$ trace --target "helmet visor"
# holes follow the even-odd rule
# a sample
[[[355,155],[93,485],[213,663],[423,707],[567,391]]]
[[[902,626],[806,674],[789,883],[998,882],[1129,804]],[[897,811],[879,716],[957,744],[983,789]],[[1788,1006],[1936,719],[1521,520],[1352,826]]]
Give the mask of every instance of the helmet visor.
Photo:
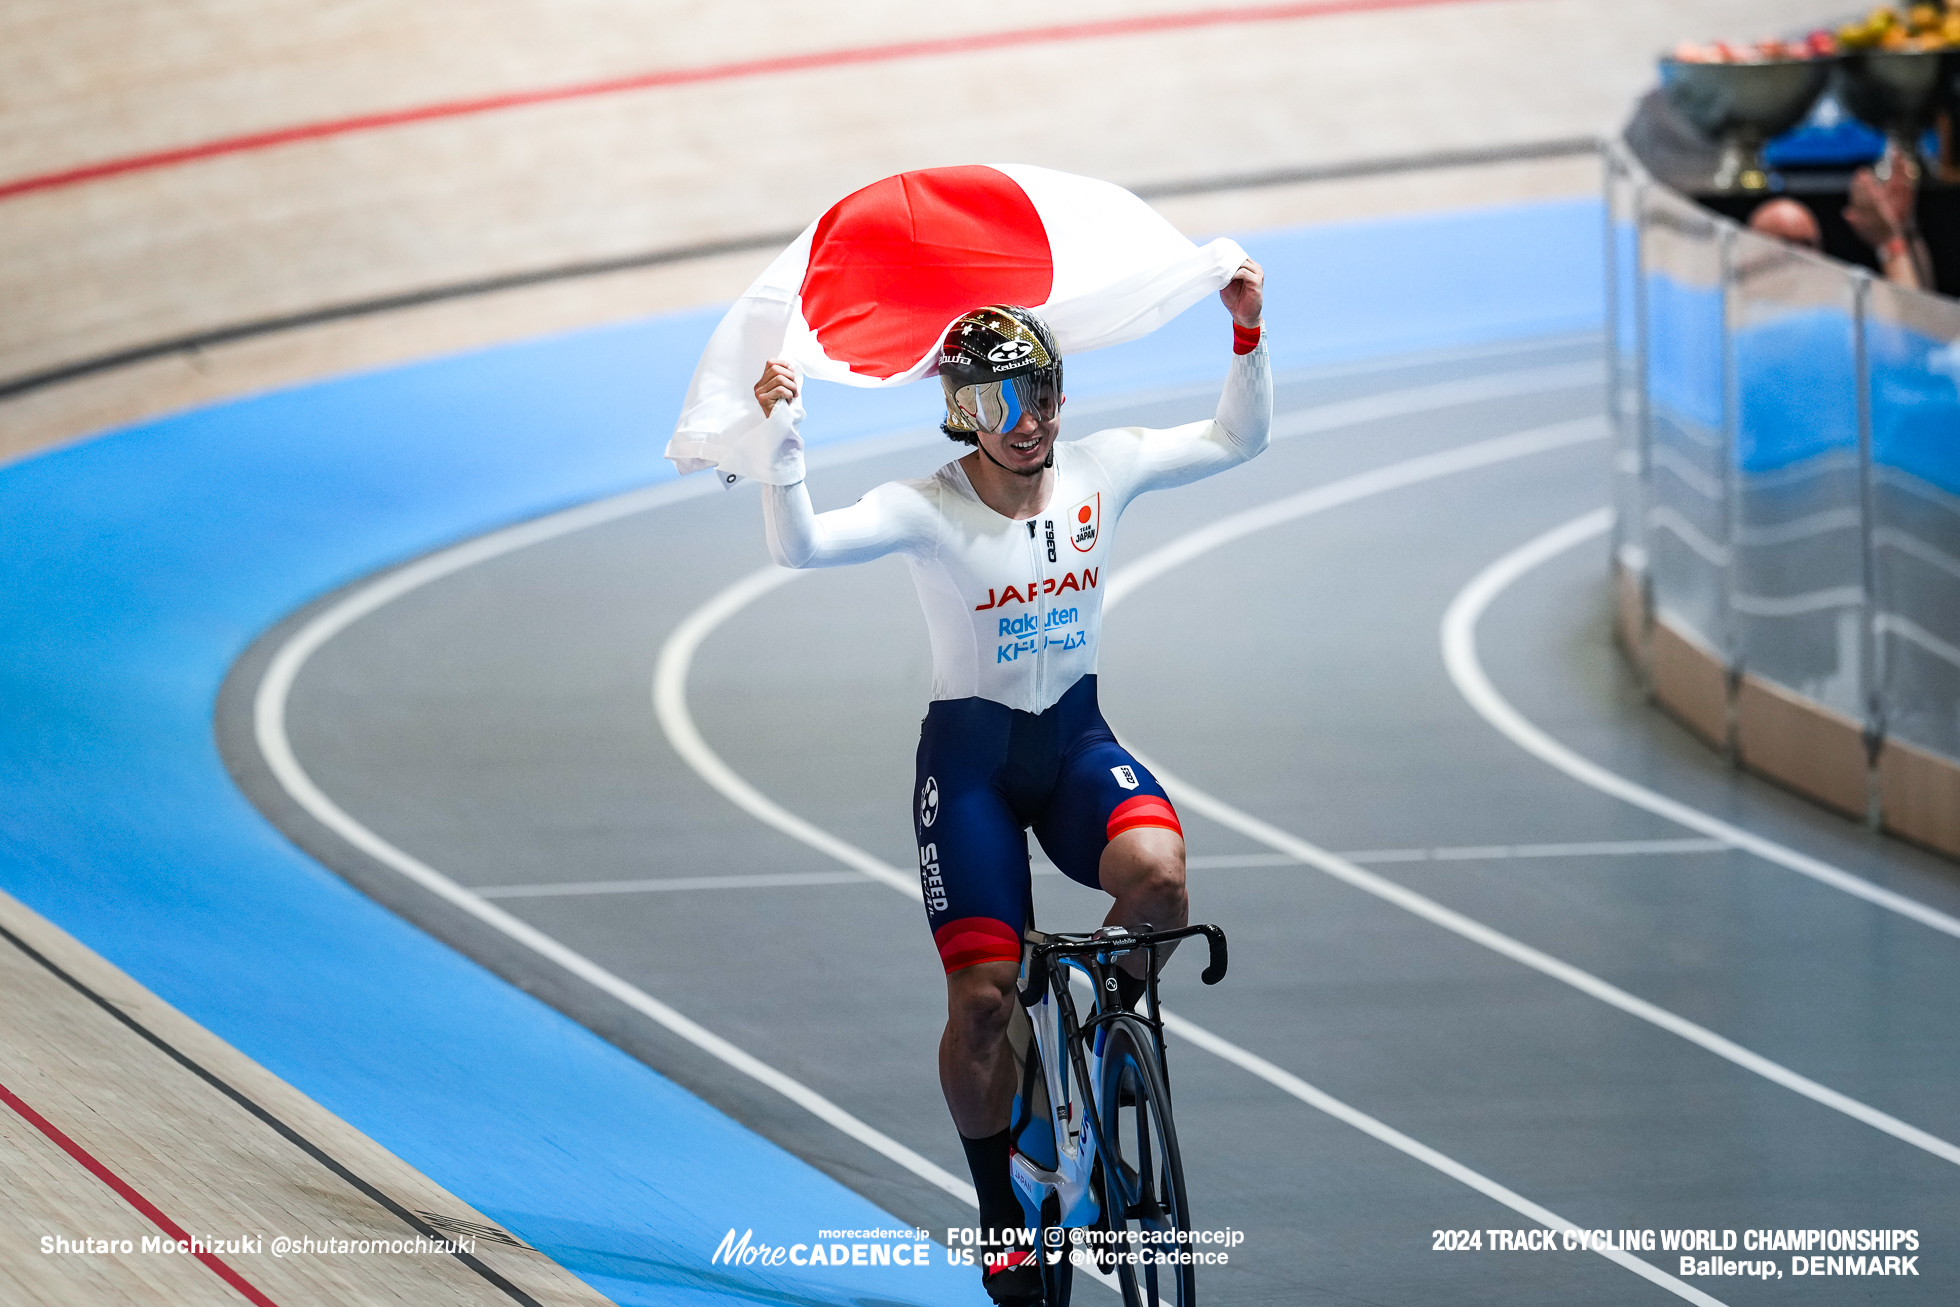
[[[1052,420],[1060,407],[1060,389],[1056,369],[1042,369],[1006,381],[957,386],[944,377],[947,406],[946,426],[951,430],[998,434],[1013,430],[1026,413],[1032,413],[1038,423]]]

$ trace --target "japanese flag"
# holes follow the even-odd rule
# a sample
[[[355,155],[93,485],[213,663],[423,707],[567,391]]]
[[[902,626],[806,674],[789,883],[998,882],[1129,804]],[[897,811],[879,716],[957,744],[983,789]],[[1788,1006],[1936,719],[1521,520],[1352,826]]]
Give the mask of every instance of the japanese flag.
[[[715,330],[696,370],[666,455],[685,473],[716,466],[726,475],[768,476],[789,405],[778,405],[775,425],[764,417],[752,391],[768,358],[787,358],[803,375],[859,386],[891,386],[937,374],[937,346],[951,323],[968,310],[994,302],[1035,308],[1052,328],[1064,356],[1141,337],[1228,282],[1246,255],[1234,241],[1220,238],[1199,249],[1133,193],[1108,183],[1022,164],[928,169],[892,176],[845,197],[800,235],[732,307]]]

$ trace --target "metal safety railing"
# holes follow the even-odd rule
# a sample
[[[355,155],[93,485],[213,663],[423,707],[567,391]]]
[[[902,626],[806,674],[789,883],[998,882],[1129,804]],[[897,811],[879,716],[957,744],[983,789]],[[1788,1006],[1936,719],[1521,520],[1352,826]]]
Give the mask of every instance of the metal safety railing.
[[[1638,587],[1645,616],[1697,645],[1726,671],[1732,689],[1745,673],[1860,726],[1873,767],[1888,739],[1960,763],[1960,301],[1898,288],[1859,268],[1750,232],[1653,179],[1620,141],[1605,146],[1610,386],[1616,569]]]

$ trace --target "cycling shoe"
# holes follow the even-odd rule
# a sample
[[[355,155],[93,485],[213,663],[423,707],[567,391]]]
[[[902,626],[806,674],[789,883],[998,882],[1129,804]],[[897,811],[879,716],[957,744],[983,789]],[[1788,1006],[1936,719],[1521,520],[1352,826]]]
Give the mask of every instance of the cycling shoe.
[[[1039,1307],[1044,1302],[1039,1257],[1031,1251],[1018,1250],[1005,1255],[1005,1265],[985,1270],[983,1284],[992,1301],[1000,1307]]]

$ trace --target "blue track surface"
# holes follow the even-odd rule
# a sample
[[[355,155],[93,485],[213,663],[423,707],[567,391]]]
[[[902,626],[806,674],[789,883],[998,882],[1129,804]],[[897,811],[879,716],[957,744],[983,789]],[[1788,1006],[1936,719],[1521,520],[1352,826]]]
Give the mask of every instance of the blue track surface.
[[[620,1302],[984,1303],[969,1268],[727,1270],[707,1263],[729,1227],[775,1244],[809,1240],[818,1228],[896,1224],[861,1199],[564,1018],[397,919],[300,854],[233,788],[212,741],[212,707],[227,669],[257,634],[306,601],[381,567],[519,519],[672,476],[659,451],[717,309],[595,330],[297,388],[130,427],[0,471],[0,884],[200,1022]],[[1601,212],[1594,202],[1573,201],[1242,237],[1270,272],[1269,324],[1277,368],[1601,327]],[[1070,394],[1086,399],[1220,375],[1227,357],[1223,310],[1211,305],[1130,346],[1069,360]],[[809,441],[827,443],[936,420],[936,393],[819,388],[810,397]]]

